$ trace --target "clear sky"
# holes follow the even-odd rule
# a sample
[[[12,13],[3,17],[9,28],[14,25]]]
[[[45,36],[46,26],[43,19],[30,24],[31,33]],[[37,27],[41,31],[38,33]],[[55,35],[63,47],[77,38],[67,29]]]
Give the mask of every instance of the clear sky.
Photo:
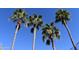
[[[4,9],[0,8],[0,45],[2,45],[3,49],[6,50],[10,49],[11,47],[12,40],[14,35],[16,23],[13,23],[9,18],[16,9],[12,8],[6,8]],[[19,32],[18,32],[14,48],[17,50],[30,50],[32,49],[32,45],[33,35],[30,31],[30,28],[27,28],[23,25],[25,24],[23,24]],[[79,26],[78,28],[79,20],[79,9],[71,8],[69,9],[65,9],[68,10],[70,12],[70,16],[71,20],[69,21],[67,25],[68,25],[71,32],[72,36],[73,39],[75,44],[79,41],[78,36],[79,38]],[[32,15],[34,13],[40,15],[44,16],[43,17],[43,20],[45,24],[48,23],[48,25],[51,21],[55,21],[55,12],[59,9],[55,8],[37,8],[39,9],[35,8],[28,8],[24,9],[28,15]],[[61,34],[60,40],[56,39],[55,41],[55,45],[57,50],[69,50],[72,46],[70,39],[67,32],[65,28],[62,24],[63,23],[57,23],[56,25],[59,29],[61,33],[60,36]],[[50,46],[52,45],[48,46],[44,43],[43,43],[42,39],[41,28],[37,33],[36,42],[35,49],[38,50],[52,50],[52,46]]]

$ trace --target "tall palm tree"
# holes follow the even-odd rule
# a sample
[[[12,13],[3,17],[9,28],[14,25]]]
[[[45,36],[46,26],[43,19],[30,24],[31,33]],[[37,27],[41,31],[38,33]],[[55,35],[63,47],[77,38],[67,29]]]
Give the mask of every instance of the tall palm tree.
[[[50,24],[45,24],[47,25],[43,26],[42,30],[43,40],[44,43],[46,40],[46,44],[49,45],[50,45],[50,41],[52,44],[53,51],[55,49],[54,42],[55,37],[56,38],[60,39],[60,36],[59,29],[57,29],[53,22],[49,25]]]
[[[39,30],[39,29],[42,25],[43,24],[42,17],[43,16],[39,15],[33,14],[35,15],[29,16],[29,21],[28,26],[29,26],[33,27],[31,29],[31,33],[34,33],[33,41],[32,46],[33,51],[35,48],[36,35],[37,30]]]
[[[12,16],[10,17],[12,21],[18,23],[16,25],[16,29],[14,35],[14,36],[11,47],[12,51],[14,48],[14,46],[16,38],[17,32],[18,32],[20,28],[22,23],[26,23],[27,19],[26,16],[27,16],[24,10],[20,9],[16,9]]]
[[[54,22],[58,23],[56,22],[61,22],[65,27],[67,31],[70,38],[72,44],[75,50],[77,50],[76,46],[75,45],[71,35],[69,29],[67,25],[67,20],[68,22],[70,20],[70,16],[69,12],[65,11],[67,10],[59,9],[56,13],[56,21]]]

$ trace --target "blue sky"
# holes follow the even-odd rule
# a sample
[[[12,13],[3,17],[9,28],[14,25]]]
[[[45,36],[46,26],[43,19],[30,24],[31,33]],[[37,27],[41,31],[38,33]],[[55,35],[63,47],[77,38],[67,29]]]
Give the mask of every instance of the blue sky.
[[[16,9],[14,8],[0,8],[0,43],[2,46],[4,50],[6,50],[10,49],[11,45],[15,30],[16,23],[13,23],[9,18]],[[32,48],[32,43],[33,35],[30,31],[30,28],[25,28],[24,24],[22,24],[22,26],[19,32],[18,32],[15,44],[15,47],[13,47],[17,50],[31,50]],[[72,37],[74,41],[75,45],[79,40],[78,38],[79,36],[79,26],[78,28],[79,20],[79,9],[73,8],[67,8],[66,11],[67,9],[70,13],[70,17],[71,19],[67,24],[69,28],[72,35]],[[51,21],[55,21],[55,12],[59,9],[55,8],[37,8],[39,9],[35,8],[27,8],[25,9],[24,9],[28,15],[32,15],[34,13],[40,15],[44,16],[43,17],[44,24],[48,23],[48,25]],[[67,32],[65,28],[62,24],[63,23],[57,23],[56,25],[59,29],[61,33],[61,35],[60,40],[56,39],[55,41],[55,45],[57,50],[69,50],[72,46],[70,39]],[[42,41],[41,28],[37,33],[36,42],[35,49],[38,50],[52,50],[51,44],[50,46],[48,46],[44,43]]]

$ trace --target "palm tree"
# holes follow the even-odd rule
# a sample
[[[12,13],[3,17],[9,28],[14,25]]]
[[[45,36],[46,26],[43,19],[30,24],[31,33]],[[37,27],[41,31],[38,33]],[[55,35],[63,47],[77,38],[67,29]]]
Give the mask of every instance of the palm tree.
[[[47,41],[45,42],[47,43],[45,44],[50,45],[50,41],[52,44],[53,51],[55,49],[54,42],[55,37],[56,38],[60,39],[60,36],[59,29],[57,29],[53,22],[49,25],[50,24],[45,24],[47,25],[43,26],[42,31],[43,38],[42,36],[43,39],[43,42]]]
[[[35,47],[36,35],[37,30],[39,30],[39,29],[42,25],[43,24],[42,17],[43,16],[39,15],[34,14],[33,16],[29,16],[29,21],[28,26],[29,26],[33,27],[31,29],[31,33],[34,33],[33,41],[32,48],[34,51]]]
[[[15,10],[15,11],[11,17],[11,19],[12,21],[18,23],[16,25],[16,29],[14,35],[14,36],[11,47],[12,51],[14,48],[14,46],[16,38],[17,32],[18,32],[20,28],[22,23],[26,23],[27,19],[26,16],[27,16],[25,12],[23,11],[25,10],[19,9]]]
[[[65,10],[61,9],[57,11],[56,14],[56,21],[54,22],[58,23],[56,22],[61,22],[65,27],[67,31],[70,38],[72,44],[75,50],[77,50],[77,49],[75,45],[71,35],[69,29],[67,25],[67,21],[71,20],[70,19],[70,15],[69,12],[68,12]]]

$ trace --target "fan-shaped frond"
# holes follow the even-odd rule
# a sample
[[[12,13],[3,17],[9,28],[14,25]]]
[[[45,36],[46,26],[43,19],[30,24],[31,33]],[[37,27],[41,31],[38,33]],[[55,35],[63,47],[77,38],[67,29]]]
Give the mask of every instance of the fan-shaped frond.
[[[68,12],[65,10],[61,9],[57,11],[56,14],[56,21],[54,22],[60,22],[61,21],[63,25],[64,21],[67,22],[69,19],[70,21],[70,16],[69,12]]]
[[[16,9],[18,10],[15,10],[12,16],[10,17],[13,22],[15,22],[19,20],[22,20],[22,24],[23,23],[27,22],[25,21],[29,19],[26,18],[27,15],[24,10],[20,9]]]

